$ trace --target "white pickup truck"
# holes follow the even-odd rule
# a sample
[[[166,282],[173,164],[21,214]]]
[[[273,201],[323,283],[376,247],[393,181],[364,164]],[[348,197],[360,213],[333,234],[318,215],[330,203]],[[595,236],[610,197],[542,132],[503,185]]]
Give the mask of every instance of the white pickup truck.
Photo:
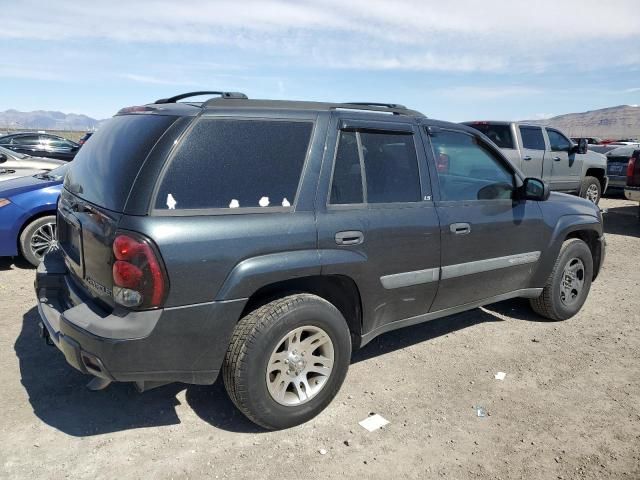
[[[608,186],[607,167],[607,160],[604,155],[587,150],[587,140],[582,138],[579,144],[573,143],[566,135],[556,128],[517,122],[496,121],[463,122],[483,133],[497,145],[512,163],[516,165],[528,177],[536,177],[548,182],[552,190],[577,194],[597,204]]]

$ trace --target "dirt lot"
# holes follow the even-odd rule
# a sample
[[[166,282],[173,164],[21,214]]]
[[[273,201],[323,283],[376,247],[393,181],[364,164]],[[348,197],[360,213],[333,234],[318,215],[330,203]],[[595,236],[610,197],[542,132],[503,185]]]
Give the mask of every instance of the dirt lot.
[[[605,267],[581,313],[567,322],[544,322],[529,311],[526,301],[510,301],[384,335],[356,353],[342,391],[326,411],[308,424],[283,432],[261,432],[234,410],[220,382],[211,387],[170,385],[139,395],[131,385],[118,384],[98,393],[83,388],[88,378],[68,368],[58,350],[46,346],[37,334],[38,318],[32,288],[34,271],[19,261],[0,260],[0,371],[2,411],[0,418],[0,478],[281,478],[409,478],[640,479],[640,224],[635,218],[637,206],[620,198],[604,200],[609,245]],[[392,423],[371,434],[357,424],[371,412],[379,413]],[[474,405],[483,405],[489,414],[484,418],[477,417]],[[507,372],[503,382],[493,378],[497,371]]]

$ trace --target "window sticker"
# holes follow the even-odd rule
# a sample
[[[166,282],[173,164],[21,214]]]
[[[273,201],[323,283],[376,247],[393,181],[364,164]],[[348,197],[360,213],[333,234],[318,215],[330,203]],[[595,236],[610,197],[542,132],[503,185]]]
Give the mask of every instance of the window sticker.
[[[175,199],[171,193],[170,192],[167,196],[166,204],[169,209],[174,209],[178,202]]]
[[[285,207],[290,207],[291,205],[287,198],[285,198],[287,197],[283,198],[282,202],[282,206]]]
[[[229,208],[239,208],[240,205],[238,200],[236,199],[232,199],[229,205]]]
[[[260,208],[261,207],[268,207],[270,203],[269,198],[270,197],[263,196],[259,201]]]

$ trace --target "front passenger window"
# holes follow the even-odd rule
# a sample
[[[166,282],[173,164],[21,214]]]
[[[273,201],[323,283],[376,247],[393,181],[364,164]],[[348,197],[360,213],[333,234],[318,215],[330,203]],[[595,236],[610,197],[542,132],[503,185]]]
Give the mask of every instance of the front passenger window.
[[[463,132],[449,131],[443,130],[435,133],[430,137],[435,157],[439,183],[441,200],[448,201],[489,200],[511,199],[514,187],[514,179],[512,173],[489,148],[484,145],[474,136]]]
[[[563,135],[559,132],[555,130],[547,129],[547,133],[549,138],[550,146],[552,151],[563,151],[568,152],[570,148],[571,144],[569,140]]]

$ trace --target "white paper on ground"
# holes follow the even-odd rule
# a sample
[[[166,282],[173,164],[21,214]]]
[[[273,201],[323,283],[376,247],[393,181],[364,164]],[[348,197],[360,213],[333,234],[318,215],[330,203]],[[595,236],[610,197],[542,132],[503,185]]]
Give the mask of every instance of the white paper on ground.
[[[506,373],[504,372],[497,372],[495,375],[495,379],[500,380],[504,380],[506,376]]]
[[[359,422],[361,426],[370,432],[372,432],[390,423],[390,422],[381,416],[377,414],[370,416],[363,420]]]

